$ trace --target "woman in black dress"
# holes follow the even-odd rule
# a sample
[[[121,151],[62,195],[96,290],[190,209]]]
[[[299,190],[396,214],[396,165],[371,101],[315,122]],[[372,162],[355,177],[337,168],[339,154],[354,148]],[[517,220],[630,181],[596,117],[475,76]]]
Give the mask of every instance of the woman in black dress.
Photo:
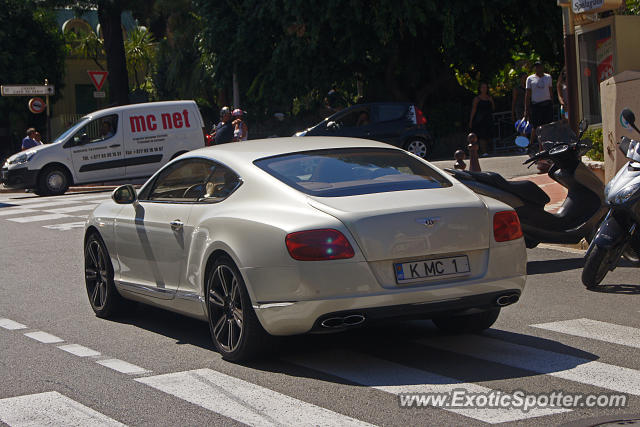
[[[488,155],[487,149],[489,141],[491,141],[493,132],[493,113],[495,106],[493,99],[489,94],[488,84],[483,82],[479,87],[479,94],[473,100],[469,124],[471,131],[477,135],[479,140],[480,152],[482,156]]]

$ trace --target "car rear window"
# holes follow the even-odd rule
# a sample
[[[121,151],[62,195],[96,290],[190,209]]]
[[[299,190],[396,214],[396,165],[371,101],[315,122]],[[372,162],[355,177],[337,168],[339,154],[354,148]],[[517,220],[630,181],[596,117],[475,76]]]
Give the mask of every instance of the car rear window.
[[[382,122],[389,121],[398,120],[402,118],[406,115],[407,111],[407,106],[402,104],[381,104],[377,106],[378,114],[378,121]]]
[[[371,148],[349,148],[344,149],[318,150],[287,154],[256,160],[254,164],[281,181],[302,192],[313,196],[328,197],[335,197],[408,190],[441,188],[451,186],[450,182],[429,165],[400,150]]]

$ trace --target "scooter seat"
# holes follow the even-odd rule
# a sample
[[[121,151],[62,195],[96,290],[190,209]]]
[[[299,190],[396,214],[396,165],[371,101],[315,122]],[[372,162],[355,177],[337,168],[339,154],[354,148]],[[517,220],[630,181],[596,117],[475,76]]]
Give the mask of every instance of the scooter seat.
[[[500,174],[493,172],[472,172],[468,171],[476,180],[492,186],[515,195],[525,201],[542,206],[544,206],[551,201],[548,196],[541,188],[531,181],[506,181]]]

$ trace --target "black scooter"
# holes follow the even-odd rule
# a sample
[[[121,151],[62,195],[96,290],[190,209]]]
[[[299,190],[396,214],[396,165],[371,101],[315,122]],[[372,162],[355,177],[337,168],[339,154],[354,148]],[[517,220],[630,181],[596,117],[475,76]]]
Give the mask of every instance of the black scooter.
[[[621,168],[607,186],[605,192],[607,203],[610,207],[609,211],[585,255],[585,262],[582,274],[583,284],[589,289],[596,288],[601,282],[609,271],[614,270],[622,257],[637,267],[640,263],[640,234],[637,230],[640,219],[640,142],[623,137],[619,144],[619,148],[629,160],[627,164]],[[622,113],[623,117],[632,128],[640,133],[635,124],[635,116],[631,110],[625,109]]]
[[[590,241],[607,211],[604,200],[604,185],[596,175],[582,163],[581,156],[592,147],[589,140],[581,141],[586,125],[582,122],[578,138],[566,123],[556,122],[538,128],[537,133],[540,141],[544,141],[543,150],[534,155],[523,163],[532,165],[542,160],[552,161],[553,165],[548,172],[549,176],[568,190],[567,196],[557,213],[546,212],[544,208],[550,201],[548,195],[537,185],[530,181],[508,181],[495,172],[474,172],[446,169],[451,174],[475,192],[501,201],[514,208],[519,216],[527,247],[532,248],[541,243],[554,243],[573,244],[578,243],[584,238]]]

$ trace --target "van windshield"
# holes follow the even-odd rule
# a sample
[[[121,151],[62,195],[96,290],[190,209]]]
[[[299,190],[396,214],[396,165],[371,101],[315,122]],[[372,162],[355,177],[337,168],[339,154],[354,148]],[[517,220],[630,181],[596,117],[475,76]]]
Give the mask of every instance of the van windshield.
[[[80,121],[66,130],[56,138],[53,142],[53,143],[57,143],[62,141],[66,139],[69,135],[73,134],[79,129],[85,126],[88,121],[89,123],[89,118],[85,117],[81,119],[80,120]]]

